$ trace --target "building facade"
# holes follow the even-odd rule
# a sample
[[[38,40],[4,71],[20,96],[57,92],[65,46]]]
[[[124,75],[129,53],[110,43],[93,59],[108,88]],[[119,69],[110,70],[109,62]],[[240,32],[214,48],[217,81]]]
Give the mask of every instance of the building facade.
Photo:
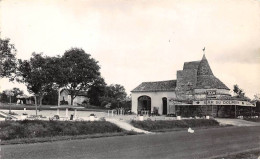
[[[71,96],[68,90],[64,89],[63,88],[60,92],[60,98],[59,102],[62,104],[66,104],[71,105]],[[73,101],[73,106],[81,105],[83,101],[88,101],[87,92],[83,91],[80,91],[78,95],[78,96],[75,97]]]
[[[144,82],[131,91],[132,93],[132,112],[139,113],[143,110],[153,112],[155,108],[159,114],[167,115],[168,114],[176,114],[179,107],[193,109],[198,108],[207,109],[210,105],[212,109],[212,113],[221,107],[226,106],[232,106],[236,105],[245,106],[254,106],[246,101],[241,102],[236,100],[232,97],[230,93],[230,89],[214,75],[206,58],[204,54],[203,57],[200,61],[185,62],[182,70],[177,71],[177,79],[173,80],[153,82]]]

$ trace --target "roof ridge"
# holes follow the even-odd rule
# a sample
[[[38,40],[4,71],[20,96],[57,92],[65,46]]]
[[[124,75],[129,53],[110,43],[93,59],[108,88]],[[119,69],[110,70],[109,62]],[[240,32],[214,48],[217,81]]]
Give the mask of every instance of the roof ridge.
[[[142,82],[143,83],[153,83],[160,82],[173,81],[178,81],[175,79],[171,80],[166,80],[158,81],[154,81]]]
[[[141,92],[148,91],[146,92],[150,91],[148,92],[155,91],[174,91],[176,87],[177,80],[165,80],[163,81],[159,81],[147,82],[143,82],[131,91],[132,92]]]
[[[198,62],[202,61],[200,60],[196,61],[188,61],[183,63],[185,63]]]

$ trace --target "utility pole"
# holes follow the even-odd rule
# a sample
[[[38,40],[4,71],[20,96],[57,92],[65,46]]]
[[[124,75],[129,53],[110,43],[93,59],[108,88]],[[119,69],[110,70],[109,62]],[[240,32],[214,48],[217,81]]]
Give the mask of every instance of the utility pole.
[[[236,117],[236,104],[235,106],[235,119]]]
[[[36,112],[36,117],[37,115],[37,96],[35,94],[35,100]]]
[[[11,114],[11,95],[8,97],[10,97],[9,110],[9,114]]]
[[[213,103],[212,105],[212,118],[213,116]]]
[[[208,113],[207,111],[208,109],[207,98],[207,91],[206,93],[206,117]]]
[[[60,93],[62,89],[63,88],[58,88],[58,106],[60,106]]]
[[[9,114],[11,114],[11,96],[14,96],[14,92],[13,94],[12,90],[7,90],[6,93],[6,95],[10,97],[9,100],[10,98],[9,109]]]

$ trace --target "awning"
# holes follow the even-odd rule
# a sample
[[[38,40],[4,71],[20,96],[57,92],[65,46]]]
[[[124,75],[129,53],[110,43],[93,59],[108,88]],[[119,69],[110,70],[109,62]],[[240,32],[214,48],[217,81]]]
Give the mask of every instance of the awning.
[[[170,100],[169,103],[169,105],[191,105],[193,104],[183,103],[185,102],[174,101]]]

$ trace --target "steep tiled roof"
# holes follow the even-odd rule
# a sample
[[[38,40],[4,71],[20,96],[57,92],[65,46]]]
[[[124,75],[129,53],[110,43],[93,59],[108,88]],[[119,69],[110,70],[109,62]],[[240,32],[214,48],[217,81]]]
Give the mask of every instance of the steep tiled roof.
[[[197,77],[197,81],[196,88],[201,89],[225,89],[230,90],[226,85],[213,75],[201,75]]]
[[[203,57],[199,64],[198,68],[197,77],[197,81],[196,88],[203,89],[225,89],[230,90],[226,85],[213,75],[213,73],[205,56],[204,54]]]
[[[212,71],[206,58],[204,54],[203,57],[199,64],[198,69],[197,75],[213,75]]]
[[[179,78],[177,74],[177,78],[179,86],[180,87],[187,82],[192,82],[194,79],[194,87],[192,88],[199,89],[225,89],[230,90],[226,85],[213,75],[212,71],[206,58],[204,54],[203,59],[199,61],[185,62],[183,68],[183,73],[181,74],[182,71],[178,71],[180,75],[179,74]],[[176,80],[170,80],[168,81],[147,82],[144,82],[139,85],[131,92],[145,92],[166,91],[175,91],[176,85]],[[191,70],[192,68],[194,71],[193,73]]]
[[[142,83],[134,89],[133,88],[132,92],[147,92],[164,91],[174,91],[176,87],[176,80],[167,80],[169,81],[165,81],[149,82],[144,82]]]

